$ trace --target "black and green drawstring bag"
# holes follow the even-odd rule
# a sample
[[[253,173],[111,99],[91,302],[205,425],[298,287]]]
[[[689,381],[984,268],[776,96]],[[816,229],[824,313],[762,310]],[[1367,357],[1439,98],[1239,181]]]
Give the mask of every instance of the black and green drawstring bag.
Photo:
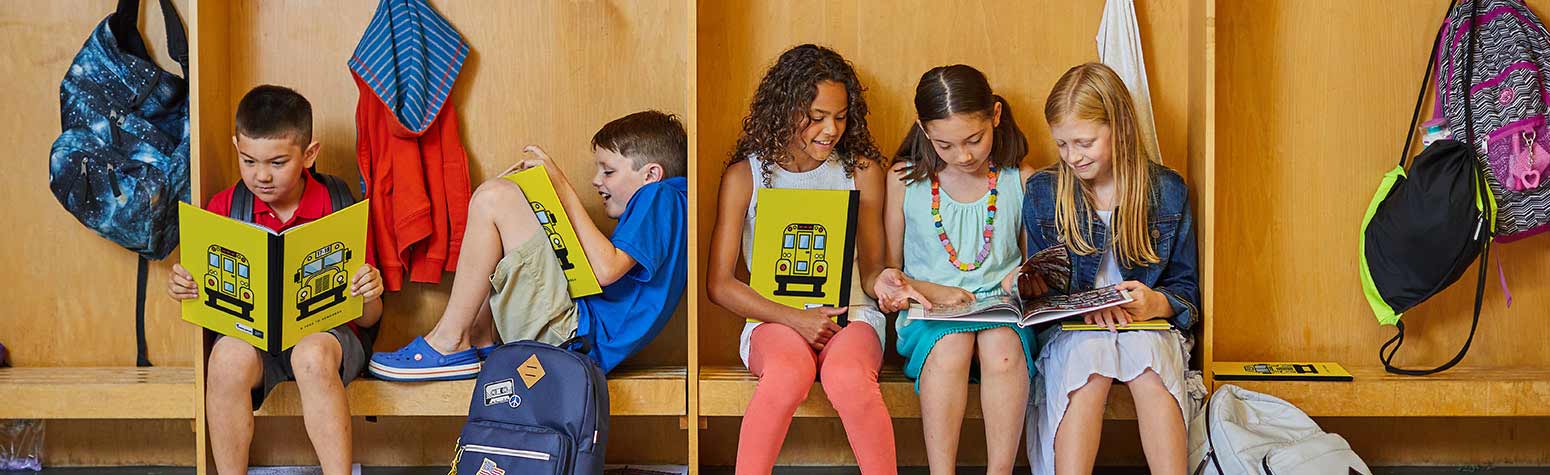
[[[1464,142],[1444,138],[1429,145],[1406,169],[1405,164],[1436,58],[1435,42],[1398,166],[1385,174],[1365,214],[1359,250],[1361,279],[1365,296],[1380,324],[1397,326],[1397,334],[1380,347],[1380,359],[1390,373],[1421,376],[1444,371],[1459,363],[1467,352],[1478,325],[1485,286],[1489,246],[1494,230],[1496,206],[1476,153],[1472,107],[1465,101],[1466,130]],[[1469,335],[1459,352],[1445,364],[1428,370],[1401,369],[1391,363],[1404,339],[1405,328],[1401,315],[1456,282],[1478,257],[1479,269],[1473,316]],[[1475,46],[1474,35],[1470,35],[1465,71],[1473,69]],[[1464,82],[1463,91],[1471,90],[1471,74],[1457,74]]]

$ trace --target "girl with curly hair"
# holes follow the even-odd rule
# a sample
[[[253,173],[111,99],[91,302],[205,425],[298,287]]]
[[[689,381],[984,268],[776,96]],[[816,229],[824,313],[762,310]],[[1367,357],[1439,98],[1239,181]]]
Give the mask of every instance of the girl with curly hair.
[[[792,188],[822,190],[858,190],[860,195],[853,289],[869,289],[883,262],[882,211],[885,194],[882,160],[867,127],[867,108],[861,84],[852,66],[833,50],[813,45],[801,45],[784,52],[764,75],[755,92],[735,150],[722,177],[708,268],[707,290],[711,300],[747,320],[740,338],[740,357],[759,381],[740,428],[736,474],[770,474],[798,405],[805,399],[816,375],[822,382],[826,395],[839,414],[862,474],[897,474],[892,423],[878,386],[886,319],[866,293],[853,291],[849,307],[797,309],[764,298],[737,276],[734,270],[740,252],[746,262],[751,255],[758,191],[765,188]],[[834,317],[846,314],[849,324],[840,328]]]
[[[905,310],[913,299],[927,306],[964,306],[978,299],[1012,295],[1021,258],[1023,182],[1034,170],[1022,163],[1028,151],[1027,140],[1014,121],[1009,103],[993,92],[985,75],[968,65],[954,65],[932,68],[920,78],[914,99],[917,117],[897,154],[888,188],[884,216],[887,239],[887,267],[876,280],[874,292],[884,311]],[[904,374],[917,382],[929,466],[933,474],[954,474],[971,370],[976,362],[981,383],[980,395],[987,445],[987,474],[1011,474],[1028,400],[1035,339],[1031,331],[1006,323],[898,319],[898,352],[907,358]]]

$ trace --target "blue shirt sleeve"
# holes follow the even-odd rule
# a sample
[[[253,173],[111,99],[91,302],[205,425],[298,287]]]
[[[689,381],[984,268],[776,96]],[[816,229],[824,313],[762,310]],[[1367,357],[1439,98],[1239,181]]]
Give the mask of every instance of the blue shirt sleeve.
[[[662,234],[661,230],[686,228],[686,210],[680,208],[675,201],[670,187],[654,183],[641,188],[630,201],[611,237],[612,244],[638,262],[624,277],[643,282],[650,281],[662,268],[676,250],[677,244]]]

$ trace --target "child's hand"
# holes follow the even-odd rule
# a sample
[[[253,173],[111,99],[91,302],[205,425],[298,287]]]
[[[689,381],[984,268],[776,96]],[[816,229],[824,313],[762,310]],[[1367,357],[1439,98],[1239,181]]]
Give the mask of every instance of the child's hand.
[[[874,283],[874,294],[878,297],[879,308],[882,312],[889,313],[900,311],[908,308],[910,299],[919,302],[928,310],[932,307],[931,302],[911,285],[900,270],[893,268],[886,268],[878,276]]]
[[[927,297],[932,304],[938,306],[951,307],[972,304],[975,300],[975,296],[970,292],[961,288],[948,286],[934,286],[936,290],[930,291]]]
[[[830,318],[845,314],[849,307],[816,307],[798,311],[794,317],[788,320],[786,324],[802,336],[815,351],[821,351],[832,337],[842,328]]]
[[[1173,316],[1172,306],[1164,295],[1137,281],[1126,281],[1116,285],[1118,289],[1128,291],[1133,301],[1118,307],[1127,313],[1130,321],[1144,321],[1159,318],[1167,318]]]
[[[168,295],[172,298],[178,301],[198,298],[199,294],[199,290],[192,276],[187,269],[178,264],[174,264],[168,282]]]
[[[534,145],[529,145],[524,148],[524,152],[531,154],[537,158],[519,160],[499,175],[504,176],[532,168],[542,165],[545,166],[546,172],[551,178],[558,178],[563,180],[563,173],[560,169],[541,147]]]
[[[363,266],[358,270],[354,279],[351,285],[351,296],[363,296],[366,302],[370,302],[380,298],[384,290],[381,281],[380,272],[374,267],[368,264]]]
[[[1127,325],[1133,320],[1128,312],[1119,307],[1108,307],[1083,314],[1083,319],[1085,323],[1098,325],[1105,328],[1108,328],[1110,332],[1117,332],[1119,327]]]

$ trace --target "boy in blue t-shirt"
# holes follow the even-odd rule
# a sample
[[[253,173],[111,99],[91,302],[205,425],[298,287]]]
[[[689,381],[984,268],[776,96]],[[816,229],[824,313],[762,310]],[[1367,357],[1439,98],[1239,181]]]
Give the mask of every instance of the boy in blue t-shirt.
[[[525,148],[538,159],[520,161],[501,176],[543,164],[574,226],[582,249],[604,291],[600,294],[571,300],[560,261],[520,187],[504,178],[489,179],[473,193],[456,276],[446,309],[433,330],[397,351],[374,353],[368,368],[377,378],[400,381],[468,379],[476,377],[483,359],[495,346],[491,326],[505,342],[531,339],[558,345],[578,335],[593,343],[590,355],[607,372],[646,345],[669,321],[685,291],[687,272],[687,136],[681,123],[673,116],[655,110],[631,114],[608,123],[595,134],[591,142],[597,169],[591,184],[601,196],[608,217],[620,220],[610,239],[596,227],[560,167],[537,145]]]

